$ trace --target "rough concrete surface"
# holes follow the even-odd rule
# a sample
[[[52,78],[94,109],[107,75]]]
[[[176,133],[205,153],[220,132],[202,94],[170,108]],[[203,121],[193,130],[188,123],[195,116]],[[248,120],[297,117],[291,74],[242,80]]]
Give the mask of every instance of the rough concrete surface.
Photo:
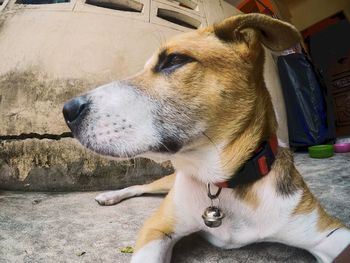
[[[127,161],[118,162],[99,156],[84,148],[75,140],[71,138],[65,138],[60,140],[41,140],[35,139],[0,142],[0,189],[42,191],[46,191],[97,190],[101,190],[111,188],[120,188],[135,184],[142,184],[156,179],[166,174],[170,174],[172,171],[170,164],[166,163],[160,165],[152,161],[145,159],[135,159]]]
[[[70,262],[128,262],[131,255],[119,252],[121,248],[127,246],[133,246],[138,231],[145,220],[160,204],[162,197],[158,196],[148,196],[130,199],[115,206],[105,207],[99,206],[93,199],[97,192],[73,193],[54,193],[2,192],[0,196],[0,263],[25,262],[31,263]],[[350,197],[350,154],[338,154],[334,157],[323,160],[311,159],[305,154],[296,154],[296,160],[297,166],[304,176],[312,191],[319,199],[329,213],[336,216],[350,227],[350,209],[348,201]],[[194,262],[208,263],[221,262],[270,263],[285,262],[304,263],[315,262],[314,258],[305,251],[283,245],[267,243],[257,244],[234,250],[221,250],[210,245],[197,236],[193,235],[182,240],[175,246],[173,261],[181,263]]]

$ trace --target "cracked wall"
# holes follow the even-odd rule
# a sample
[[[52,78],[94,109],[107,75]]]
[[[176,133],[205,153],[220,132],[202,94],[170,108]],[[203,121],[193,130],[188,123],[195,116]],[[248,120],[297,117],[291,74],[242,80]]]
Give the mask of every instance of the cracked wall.
[[[93,190],[115,189],[143,182],[149,182],[165,174],[171,173],[173,168],[168,164],[158,165],[146,159],[137,159],[130,161],[116,162],[93,154],[89,151],[81,147],[74,139],[69,138],[65,138],[60,140],[53,140],[45,139],[41,140],[35,139],[19,140],[0,142],[0,185],[2,189],[48,191]]]

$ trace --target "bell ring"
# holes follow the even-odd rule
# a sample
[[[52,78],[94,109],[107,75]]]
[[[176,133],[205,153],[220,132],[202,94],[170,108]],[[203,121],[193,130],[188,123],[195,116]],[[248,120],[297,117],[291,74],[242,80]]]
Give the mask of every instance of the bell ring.
[[[205,225],[211,228],[215,228],[220,226],[222,224],[222,220],[225,216],[224,214],[219,207],[213,206],[207,207],[203,214],[202,217],[204,221]]]

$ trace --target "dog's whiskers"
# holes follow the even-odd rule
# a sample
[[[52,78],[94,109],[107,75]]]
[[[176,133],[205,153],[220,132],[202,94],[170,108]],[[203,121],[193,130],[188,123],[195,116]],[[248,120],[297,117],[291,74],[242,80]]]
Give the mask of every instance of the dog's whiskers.
[[[171,151],[170,150],[164,143],[160,142],[159,143],[163,146],[164,146],[166,150],[170,153]]]

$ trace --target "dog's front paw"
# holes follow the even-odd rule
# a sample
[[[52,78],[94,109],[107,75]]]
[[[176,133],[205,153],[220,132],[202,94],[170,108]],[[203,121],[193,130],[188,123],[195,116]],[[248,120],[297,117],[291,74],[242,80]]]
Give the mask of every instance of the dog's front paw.
[[[116,191],[112,191],[100,194],[95,197],[95,201],[99,202],[97,203],[105,206],[117,204],[118,203],[124,199],[125,199],[123,192],[123,190],[120,190]]]

